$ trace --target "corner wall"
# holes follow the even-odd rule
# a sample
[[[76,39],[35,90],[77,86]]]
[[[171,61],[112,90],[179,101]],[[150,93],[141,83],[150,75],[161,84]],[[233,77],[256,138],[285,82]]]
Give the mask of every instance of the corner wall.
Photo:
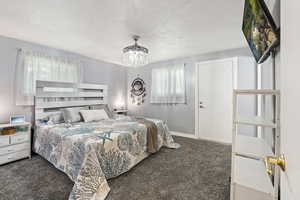
[[[110,107],[113,107],[116,101],[123,98],[126,104],[127,95],[126,93],[127,89],[126,85],[127,81],[127,68],[118,65],[97,60],[80,55],[36,44],[0,36],[0,123],[8,123],[10,115],[25,115],[27,121],[32,121],[33,117],[33,107],[29,106],[24,107],[22,106],[16,106],[15,102],[15,72],[16,64],[17,48],[21,48],[25,50],[34,51],[39,51],[44,52],[50,55],[68,57],[72,59],[77,59],[83,61],[84,65],[84,70],[83,81],[88,83],[107,84],[108,86],[108,100]]]
[[[198,62],[210,60],[226,58],[238,56],[247,56],[251,55],[251,54],[248,48],[238,48],[240,49],[235,49],[200,55],[191,57],[172,60],[150,64],[149,65],[137,68],[128,68],[128,106],[130,114],[142,115],[155,118],[159,118],[167,121],[169,127],[171,131],[172,131],[190,134],[195,134],[195,68],[195,64]],[[162,104],[150,104],[151,84],[151,72],[152,68],[166,66],[174,63],[186,63],[186,90],[187,104],[168,105]],[[136,78],[138,76],[144,80],[146,84],[146,90],[147,94],[145,103],[140,106],[137,106],[131,103],[130,94],[130,86],[134,78]]]

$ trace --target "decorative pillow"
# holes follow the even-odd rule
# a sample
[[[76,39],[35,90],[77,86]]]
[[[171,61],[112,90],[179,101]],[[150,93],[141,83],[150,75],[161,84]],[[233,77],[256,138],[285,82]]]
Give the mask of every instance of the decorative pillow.
[[[110,118],[108,116],[104,109],[101,109],[97,110],[81,110],[80,112],[84,120],[84,122],[101,121],[99,120],[108,119]]]
[[[111,112],[107,104],[103,105],[98,105],[90,106],[90,109],[93,110],[97,110],[104,109],[107,114],[109,118],[113,118],[114,116],[113,112]]]
[[[72,108],[68,108],[62,109],[63,117],[65,122],[70,123],[78,122],[82,121],[82,116],[81,118],[80,110],[88,110],[88,107],[74,107]]]
[[[48,119],[48,123],[51,122],[54,124],[64,123],[62,122],[64,122],[64,118],[62,113],[55,113],[57,114],[53,114],[49,115]]]
[[[38,119],[36,123],[38,124],[36,125],[43,125],[48,124],[49,120],[49,116],[45,117],[41,119]]]

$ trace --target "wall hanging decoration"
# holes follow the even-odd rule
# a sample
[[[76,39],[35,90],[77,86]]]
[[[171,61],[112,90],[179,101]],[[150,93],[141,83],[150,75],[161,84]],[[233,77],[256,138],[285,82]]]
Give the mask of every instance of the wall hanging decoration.
[[[140,78],[138,77],[134,79],[131,85],[131,94],[132,104],[140,105],[144,103],[146,95],[146,91],[145,82]]]

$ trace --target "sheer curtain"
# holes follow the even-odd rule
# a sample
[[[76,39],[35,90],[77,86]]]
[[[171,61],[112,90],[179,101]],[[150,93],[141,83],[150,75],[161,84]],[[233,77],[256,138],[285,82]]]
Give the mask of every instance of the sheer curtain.
[[[185,88],[185,68],[184,64],[179,64],[181,65],[177,65],[166,67],[160,68],[156,68],[152,69],[152,76],[151,99],[151,103],[171,103],[169,104],[185,103],[186,101]]]
[[[16,105],[34,105],[34,98],[36,87],[36,80],[55,81],[67,82],[71,82],[76,83],[81,82],[82,68],[82,63],[79,61],[73,61],[62,57],[58,57],[50,56],[40,52],[29,52],[19,51],[17,58],[16,83]]]

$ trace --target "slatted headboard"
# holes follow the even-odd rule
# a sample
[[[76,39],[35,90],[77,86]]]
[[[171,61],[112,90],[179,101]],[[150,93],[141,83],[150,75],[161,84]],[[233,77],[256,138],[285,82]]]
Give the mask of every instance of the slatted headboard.
[[[74,107],[81,106],[89,106],[96,105],[107,104],[107,91],[108,89],[107,85],[91,84],[87,84],[81,83],[79,84],[63,82],[37,81],[36,84],[35,109],[35,122],[48,116],[55,113],[60,113],[62,108]]]

